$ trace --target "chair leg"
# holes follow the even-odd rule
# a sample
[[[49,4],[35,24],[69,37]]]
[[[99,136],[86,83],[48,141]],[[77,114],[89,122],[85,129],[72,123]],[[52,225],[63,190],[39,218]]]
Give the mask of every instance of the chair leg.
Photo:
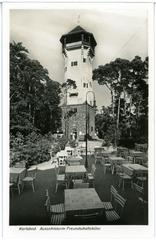
[[[118,187],[120,187],[122,183],[122,179],[120,178],[119,177],[119,182]]]
[[[122,187],[124,191],[124,179],[123,181],[123,184]]]
[[[57,191],[58,187],[58,183],[56,183],[55,194]]]
[[[32,181],[32,186],[33,192],[35,192],[34,185],[34,181]]]
[[[20,196],[20,185],[18,183],[18,192]]]
[[[23,181],[22,184],[22,193],[24,189],[24,185],[25,185]]]
[[[133,181],[131,179],[131,187],[133,190]]]

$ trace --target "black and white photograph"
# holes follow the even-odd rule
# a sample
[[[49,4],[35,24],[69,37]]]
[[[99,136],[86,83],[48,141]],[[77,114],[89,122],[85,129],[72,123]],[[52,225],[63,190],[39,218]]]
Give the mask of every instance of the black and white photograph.
[[[9,37],[8,41],[9,77],[9,145],[8,176],[8,223],[10,227],[29,226],[85,226],[123,226],[142,226],[147,227],[151,221],[149,216],[150,202],[150,167],[153,160],[149,151],[149,109],[151,104],[149,100],[150,71],[149,31],[150,13],[148,4],[124,3],[104,4],[79,4],[75,5],[64,3],[60,7],[49,5],[48,8],[22,6],[9,9]]]

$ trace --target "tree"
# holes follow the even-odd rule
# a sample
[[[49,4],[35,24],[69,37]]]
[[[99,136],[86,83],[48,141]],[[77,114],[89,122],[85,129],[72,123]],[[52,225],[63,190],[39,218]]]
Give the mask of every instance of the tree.
[[[14,134],[20,132],[25,135],[26,135],[34,131],[38,131],[43,134],[47,133],[50,131],[54,132],[60,124],[61,115],[61,111],[59,107],[60,99],[59,93],[60,93],[60,84],[54,81],[49,78],[48,72],[37,60],[33,60],[29,58],[28,51],[21,43],[14,43],[10,43],[10,131]]]
[[[119,138],[126,133],[126,128],[129,128],[129,131],[127,131],[127,135],[129,132],[129,137],[132,136],[132,129],[134,128],[138,130],[137,133],[139,132],[139,120],[141,115],[143,114],[145,115],[144,119],[148,119],[147,115],[148,97],[148,86],[145,80],[147,79],[148,71],[148,58],[143,62],[140,57],[137,56],[131,61],[124,59],[117,59],[103,66],[99,66],[98,68],[93,71],[93,79],[98,81],[99,84],[103,84],[107,86],[111,92],[112,100],[111,109],[112,107],[112,116],[116,122],[115,133],[115,142],[119,140]]]
[[[109,146],[111,144],[109,143],[114,143],[114,126],[115,124],[113,116],[110,113],[111,109],[108,107],[103,107],[102,109],[102,113],[100,113],[96,114],[95,119],[95,127],[98,133],[99,138],[104,139],[105,145]]]

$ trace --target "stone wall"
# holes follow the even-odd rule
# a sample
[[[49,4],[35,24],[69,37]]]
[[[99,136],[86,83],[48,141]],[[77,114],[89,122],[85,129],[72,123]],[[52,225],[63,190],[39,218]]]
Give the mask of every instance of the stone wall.
[[[72,137],[72,133],[76,134],[77,138],[78,139],[83,140],[86,133],[86,104],[84,103],[85,104],[75,105],[68,105],[66,109],[66,106],[62,106],[62,128],[63,132],[68,132],[67,133],[68,138]],[[88,105],[87,104],[88,120],[88,134],[94,138],[95,134],[95,110],[92,106]],[[72,112],[71,111],[75,112],[70,116],[66,118],[65,117],[66,113]],[[66,128],[66,131],[65,130]]]

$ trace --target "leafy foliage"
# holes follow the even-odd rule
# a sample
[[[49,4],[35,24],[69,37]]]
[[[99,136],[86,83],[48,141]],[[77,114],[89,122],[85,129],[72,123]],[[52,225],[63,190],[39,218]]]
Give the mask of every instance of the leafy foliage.
[[[36,60],[30,59],[28,55],[28,50],[22,46],[22,43],[16,43],[14,42],[10,44],[10,131],[14,134],[20,132],[25,135],[29,134],[34,131],[38,131],[42,134],[48,133],[50,131],[55,131],[60,124],[61,111],[59,107],[60,99],[59,92],[60,94],[60,87],[58,83],[50,79],[48,75],[48,71]]]
[[[132,61],[117,58],[116,60],[109,63],[103,66],[99,66],[98,68],[93,71],[93,79],[99,82],[99,84],[103,84],[107,86],[111,93],[112,98],[112,102],[109,108],[109,114],[113,119],[113,123],[108,122],[109,126],[105,127],[104,126],[106,123],[105,117],[108,119],[108,117],[104,116],[105,114],[96,117],[96,126],[99,132],[99,137],[105,138],[109,135],[108,131],[114,132],[113,140],[117,145],[120,141],[124,142],[124,139],[130,139],[139,142],[143,139],[147,143],[148,135],[148,86],[147,82],[148,74],[148,57],[144,61],[137,55]],[[102,117],[104,122],[100,121]],[[104,112],[106,113],[106,108]]]
[[[60,102],[60,97],[61,87],[58,82],[53,81],[49,78],[48,71],[36,60],[30,59],[28,50],[20,43],[11,42],[10,45],[10,158],[11,164],[22,161],[28,162],[29,165],[49,160],[50,158],[49,150],[51,149],[51,145],[54,141],[51,136],[51,134],[47,135],[46,134],[55,132],[61,126],[61,110],[59,106]]]
[[[11,135],[10,140],[10,157],[11,155],[10,164],[12,165],[15,163],[23,161],[29,165],[35,164],[50,160],[50,155],[49,150],[51,146],[52,143],[46,138],[48,137],[43,137],[43,136],[34,132],[31,133],[24,138],[22,134],[21,133],[17,133],[15,137],[15,135]]]

